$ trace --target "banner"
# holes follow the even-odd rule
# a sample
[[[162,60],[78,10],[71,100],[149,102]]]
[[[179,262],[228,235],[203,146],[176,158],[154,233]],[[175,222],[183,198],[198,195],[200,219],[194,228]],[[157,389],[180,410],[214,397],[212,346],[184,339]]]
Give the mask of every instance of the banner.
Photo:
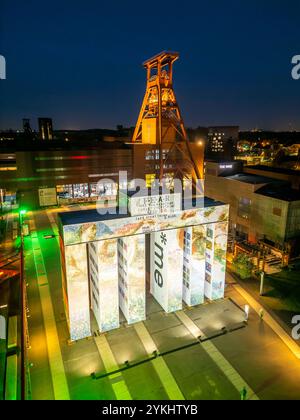
[[[205,275],[205,296],[212,300],[220,299],[224,297],[226,270],[226,257],[228,233],[228,225],[226,221],[222,223],[211,224],[206,226],[206,252]]]
[[[183,261],[183,252],[182,229],[175,229],[167,231],[154,233],[151,234],[150,257],[150,291],[151,293],[166,312],[173,312],[182,309],[182,283]]]
[[[119,310],[118,287],[117,247],[117,240],[108,240],[89,244],[89,263],[90,285],[90,296],[91,306],[96,318],[100,332],[108,331],[119,327]]]
[[[148,215],[167,214],[173,214],[177,212],[181,211],[182,205],[182,199],[180,193],[176,193],[172,194],[164,194],[138,197],[138,196],[129,197],[128,204],[130,216]]]
[[[69,311],[68,316],[71,341],[75,341],[87,337],[91,335],[90,324],[89,297],[88,277],[87,254],[87,244],[82,244],[80,245],[74,245],[65,248],[65,256],[66,276],[68,300],[68,307]]]
[[[168,215],[164,214],[127,217],[118,217],[111,215],[102,216],[103,220],[99,221],[99,214],[95,210],[95,221],[78,223],[72,224],[72,215],[64,214],[60,213],[64,244],[69,245],[86,242],[91,242],[108,239],[169,230],[204,224],[223,222],[227,221],[229,216],[229,205],[218,205],[197,209],[185,210],[181,212]],[[73,213],[74,220],[82,219],[83,213],[79,211]],[[91,219],[91,213],[88,218]]]
[[[224,297],[225,290],[226,270],[226,256],[227,252],[228,230],[228,226],[227,222],[225,223],[219,223],[215,224],[214,250],[213,270],[212,287],[212,300],[220,299]]]
[[[200,225],[198,226],[190,227],[182,230],[184,236],[183,238],[184,248],[183,271],[183,300],[189,307],[204,303],[205,266],[206,235],[205,226]]]
[[[129,238],[125,237],[118,240],[118,258],[119,280],[119,291],[120,307],[129,325],[146,319],[145,268],[145,235],[140,235]]]

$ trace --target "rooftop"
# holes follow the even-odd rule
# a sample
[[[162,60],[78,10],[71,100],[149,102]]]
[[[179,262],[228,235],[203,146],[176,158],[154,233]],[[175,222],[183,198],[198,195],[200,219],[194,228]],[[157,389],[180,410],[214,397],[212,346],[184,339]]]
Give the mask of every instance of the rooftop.
[[[230,176],[225,177],[229,179],[249,184],[255,185],[275,183],[281,182],[276,179],[256,175],[241,173]]]
[[[280,200],[289,202],[300,201],[300,191],[288,187],[281,188],[278,186],[273,185],[272,187],[271,185],[263,187],[255,192],[257,194],[273,198]]]
[[[272,173],[280,173],[285,174],[299,176],[300,178],[300,171],[287,168],[274,167],[270,166],[262,165],[255,165],[253,166],[247,167],[244,169],[255,170],[264,171]]]

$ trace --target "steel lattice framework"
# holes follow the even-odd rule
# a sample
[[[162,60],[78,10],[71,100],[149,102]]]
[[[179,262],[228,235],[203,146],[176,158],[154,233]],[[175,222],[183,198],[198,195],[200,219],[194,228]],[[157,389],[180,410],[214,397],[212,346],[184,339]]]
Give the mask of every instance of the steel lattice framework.
[[[133,136],[132,141],[135,143],[140,143],[152,145],[156,145],[159,150],[160,161],[158,178],[162,182],[168,161],[174,161],[174,155],[176,162],[176,173],[173,175],[182,179],[192,179],[194,184],[195,179],[202,179],[202,169],[197,166],[192,154],[190,144],[173,87],[173,64],[179,57],[178,52],[172,52],[164,51],[145,61],[142,65],[146,68],[147,74],[147,82],[146,91]],[[151,130],[147,130],[145,123],[148,123]]]

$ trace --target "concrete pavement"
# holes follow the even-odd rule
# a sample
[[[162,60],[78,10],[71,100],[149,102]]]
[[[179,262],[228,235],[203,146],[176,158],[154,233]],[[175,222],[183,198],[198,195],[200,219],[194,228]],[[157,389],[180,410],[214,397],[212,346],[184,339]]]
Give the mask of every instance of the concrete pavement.
[[[259,399],[255,393],[251,388],[228,361],[224,357],[218,349],[214,345],[212,341],[206,341],[202,343],[202,347],[213,360],[223,373],[237,390],[239,393],[245,387],[250,395],[249,400],[257,400]],[[195,338],[201,337],[202,339],[206,338],[205,334],[201,331],[193,321],[182,311],[177,311],[176,315],[181,321],[189,330],[193,334]]]
[[[256,312],[259,315],[262,309],[264,313],[263,320],[278,336],[282,341],[289,349],[295,356],[296,358],[300,359],[300,347],[293,339],[271,315],[267,310],[263,309],[261,305],[244,289],[240,285],[236,284],[233,287],[237,290],[239,294],[243,296],[243,297],[248,303]]]

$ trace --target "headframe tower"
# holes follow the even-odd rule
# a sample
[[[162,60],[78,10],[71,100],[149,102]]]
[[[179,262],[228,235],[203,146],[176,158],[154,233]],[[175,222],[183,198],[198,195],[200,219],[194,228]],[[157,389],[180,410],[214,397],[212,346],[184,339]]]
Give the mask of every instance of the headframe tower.
[[[177,52],[164,51],[142,63],[147,73],[147,80],[146,91],[133,136],[132,142],[155,147],[159,152],[159,165],[157,165],[157,176],[160,182],[163,180],[165,173],[169,171],[167,162],[176,161],[174,177],[182,179],[192,179],[193,183],[198,179],[203,179],[203,155],[200,163],[194,157],[192,146],[188,138],[180,110],[173,87],[173,64],[180,57]]]

